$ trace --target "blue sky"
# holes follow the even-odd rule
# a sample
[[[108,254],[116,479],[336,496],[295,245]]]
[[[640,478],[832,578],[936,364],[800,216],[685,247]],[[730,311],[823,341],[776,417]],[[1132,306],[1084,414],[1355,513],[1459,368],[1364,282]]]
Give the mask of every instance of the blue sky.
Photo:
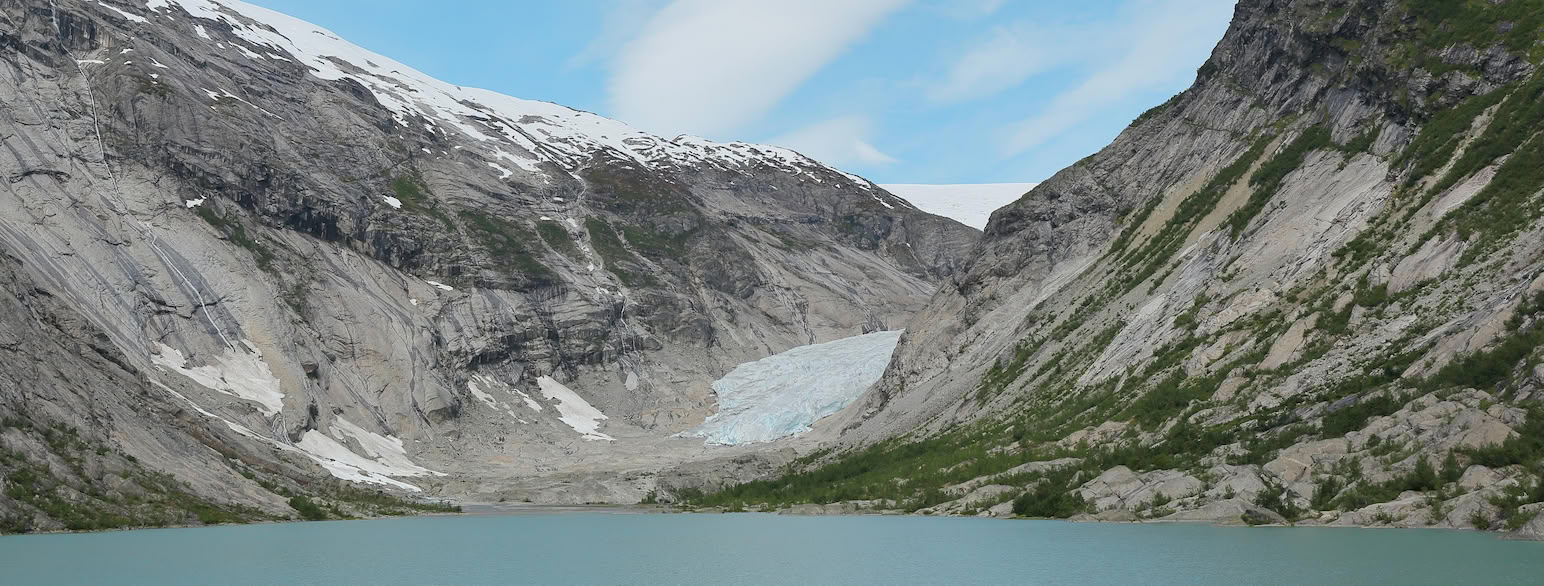
[[[247,0],[329,28],[354,43],[452,83],[490,89],[522,98],[547,100],[609,116],[661,135],[693,134],[717,140],[741,140],[785,145],[881,183],[1037,182],[1105,145],[1139,113],[1187,87],[1228,24],[1235,0],[1088,0],[1077,2],[1026,0],[525,0]]]

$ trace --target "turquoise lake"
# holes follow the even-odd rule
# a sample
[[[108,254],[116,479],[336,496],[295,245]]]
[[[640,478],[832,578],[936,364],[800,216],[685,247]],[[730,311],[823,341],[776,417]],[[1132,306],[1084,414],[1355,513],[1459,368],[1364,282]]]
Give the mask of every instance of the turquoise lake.
[[[96,533],[0,537],[0,582],[8,584],[289,584],[314,583],[423,584],[914,584],[1134,583],[1149,584],[1537,584],[1544,580],[1544,543],[1501,541],[1495,534],[1457,531],[1314,528],[1238,528],[1183,524],[1114,524],[906,517],[796,517],[759,514],[702,515],[574,513],[570,514],[476,515]]]

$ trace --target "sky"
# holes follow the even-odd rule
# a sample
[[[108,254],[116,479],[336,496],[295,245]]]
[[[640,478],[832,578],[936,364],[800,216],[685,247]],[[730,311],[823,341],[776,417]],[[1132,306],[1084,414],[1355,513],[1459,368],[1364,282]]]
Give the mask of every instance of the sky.
[[[451,83],[489,89],[525,99],[545,100],[611,117],[664,137],[689,134],[722,141],[739,140],[785,146],[880,183],[957,183],[1038,182],[1106,145],[1140,113],[1188,87],[1232,18],[1234,0],[703,0],[437,0],[247,0],[328,28],[349,41]]]

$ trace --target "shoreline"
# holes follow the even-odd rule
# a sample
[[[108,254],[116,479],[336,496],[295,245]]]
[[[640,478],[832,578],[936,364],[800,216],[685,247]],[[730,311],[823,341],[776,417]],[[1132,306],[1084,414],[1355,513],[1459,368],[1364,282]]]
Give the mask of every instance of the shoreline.
[[[48,531],[24,533],[0,534],[0,538],[49,535],[94,534],[123,532],[312,523],[328,523],[406,519],[421,517],[476,517],[605,514],[634,515],[722,515],[741,514],[798,517],[899,517],[999,521],[1048,521],[1083,524],[1139,525],[1147,524],[1168,525],[1205,525],[1228,528],[1309,528],[1399,530],[1430,530],[1493,534],[1498,540],[1544,542],[1544,540],[1521,535],[1514,532],[1482,530],[1462,527],[1376,525],[1308,523],[1274,523],[1254,525],[1222,520],[1187,519],[1141,519],[1127,520],[1084,518],[1000,517],[988,516],[938,515],[897,512],[867,512],[795,513],[788,509],[773,511],[746,510],[734,512],[716,509],[680,509],[662,505],[626,504],[582,504],[578,505],[513,503],[457,503],[464,508],[460,513],[425,512],[420,514],[321,520],[274,520],[206,525],[171,525],[156,527],[129,527],[83,531]]]

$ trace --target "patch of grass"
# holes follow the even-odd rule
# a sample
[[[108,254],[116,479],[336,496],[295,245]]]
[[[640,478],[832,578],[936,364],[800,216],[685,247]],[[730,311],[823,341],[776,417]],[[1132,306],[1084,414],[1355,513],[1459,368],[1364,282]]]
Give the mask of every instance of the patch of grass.
[[[1404,0],[1405,8],[1414,19],[1420,31],[1412,37],[1418,40],[1420,48],[1428,54],[1455,44],[1465,43],[1482,50],[1496,43],[1514,51],[1524,51],[1533,47],[1540,39],[1541,31],[1544,27],[1544,3],[1537,0],[1511,0],[1504,2],[1457,0]],[[1511,25],[1509,29],[1502,29],[1503,22]]]
[[[1525,422],[1518,434],[1510,437],[1501,443],[1463,451],[1472,463],[1494,468],[1516,465],[1534,466],[1544,462],[1544,408],[1534,406],[1529,411]]]
[[[687,244],[696,231],[692,230],[676,233],[661,233],[641,227],[625,224],[622,228],[622,234],[635,250],[647,257],[656,260],[674,260],[678,262],[687,262]]]
[[[1187,408],[1193,401],[1203,401],[1209,399],[1216,391],[1221,382],[1221,376],[1186,377],[1181,368],[1162,380],[1151,390],[1132,403],[1126,413],[1136,421],[1147,427],[1153,427],[1166,421]]]
[[[656,218],[675,215],[694,214],[690,193],[685,187],[662,174],[639,168],[627,162],[610,160],[580,170],[579,174],[594,194],[591,201],[612,212],[636,218]]]
[[[1215,176],[1201,189],[1182,200],[1174,213],[1151,239],[1139,249],[1126,254],[1119,254],[1114,247],[1112,251],[1122,263],[1121,293],[1129,291],[1155,274],[1161,268],[1167,265],[1174,254],[1179,251],[1189,234],[1200,221],[1214,209],[1228,189],[1247,173],[1256,160],[1261,156],[1272,137],[1267,135],[1258,137],[1249,149]],[[1116,246],[1124,247],[1140,224],[1135,217],[1121,237],[1116,239]],[[1146,215],[1152,210],[1145,210]]]
[[[608,222],[598,217],[587,217],[585,223],[591,245],[601,258],[606,269],[612,273],[626,286],[631,287],[656,283],[651,275],[636,273],[624,267],[624,263],[637,265],[639,261],[624,244],[616,232]]]
[[[308,496],[302,495],[297,495],[290,498],[288,502],[289,506],[298,512],[303,519],[312,521],[323,520],[329,518],[328,514],[319,506],[313,502]]]
[[[1300,167],[1310,152],[1335,147],[1327,128],[1317,125],[1307,129],[1284,149],[1260,167],[1251,177],[1249,182],[1253,190],[1248,200],[1242,207],[1231,214],[1226,223],[1235,239],[1265,207],[1274,196],[1286,176]]]
[[[1365,427],[1368,420],[1374,417],[1389,415],[1399,410],[1402,404],[1400,400],[1387,394],[1379,394],[1372,397],[1363,399],[1349,406],[1330,413],[1324,417],[1321,426],[1322,436],[1326,438],[1341,437],[1348,433],[1360,430]]]
[[[1544,341],[1544,319],[1539,319],[1537,314],[1544,311],[1544,291],[1522,302],[1507,323],[1507,333],[1497,342],[1487,349],[1456,358],[1426,379],[1422,384],[1423,389],[1430,390],[1453,387],[1473,387],[1483,389],[1493,389],[1498,385],[1510,379],[1519,364],[1534,353]]]
[[[410,175],[400,175],[392,179],[391,185],[394,195],[402,204],[402,208],[411,212],[427,215],[439,220],[451,232],[457,231],[457,226],[451,218],[433,202],[430,192],[418,179]]]
[[[245,226],[233,215],[222,216],[206,203],[194,208],[197,215],[211,225],[225,234],[232,243],[251,252],[255,262],[260,269],[271,272],[273,268],[274,254],[265,246],[253,238],[248,234]]]
[[[582,259],[582,254],[569,233],[565,228],[555,221],[539,221],[536,225],[537,232],[552,249],[564,255],[574,259]]]
[[[1394,167],[1399,168],[1411,165],[1407,180],[1412,183],[1437,171],[1451,158],[1478,116],[1505,97],[1509,88],[1502,88],[1488,93],[1468,98],[1454,107],[1437,112],[1422,127],[1420,131],[1394,162]]]
[[[0,519],[0,533],[24,533],[34,531],[33,514],[40,514],[57,522],[69,531],[84,531],[191,524],[243,523],[268,517],[260,512],[241,506],[216,504],[187,492],[186,486],[169,475],[142,468],[134,459],[94,440],[85,440],[75,428],[59,424],[43,424],[19,417],[6,419],[5,427],[16,428],[42,442],[65,466],[61,468],[0,448],[0,484],[5,498],[22,507],[22,514]],[[117,458],[126,464],[109,474],[117,480],[115,485],[104,484],[99,464]]]
[[[458,213],[466,221],[476,237],[488,250],[496,266],[503,271],[524,276],[532,285],[540,286],[552,283],[553,273],[536,258],[535,244],[537,236],[522,225],[474,210],[462,210]]]

